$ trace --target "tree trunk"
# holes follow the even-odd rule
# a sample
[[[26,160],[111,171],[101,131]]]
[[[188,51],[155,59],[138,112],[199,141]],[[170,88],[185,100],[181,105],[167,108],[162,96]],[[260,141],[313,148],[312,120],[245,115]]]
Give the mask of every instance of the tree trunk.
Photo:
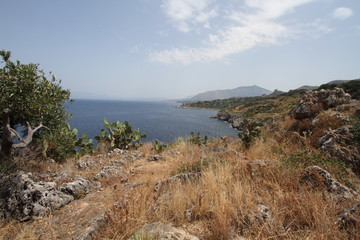
[[[8,109],[4,109],[6,110],[3,110],[2,128],[3,128],[2,138],[1,147],[1,152],[4,157],[8,157],[11,155],[11,151],[13,143],[12,137],[13,139],[13,134],[11,130],[10,123],[10,110]]]
[[[11,128],[10,123],[10,110],[6,108],[3,112],[3,130],[1,146],[1,156],[6,158],[10,156],[13,149],[15,149],[13,150],[29,147],[27,146],[32,142],[33,134],[38,130],[43,127],[49,129],[41,124],[40,122],[39,126],[38,126],[33,129],[29,123],[27,123],[28,125],[28,132],[26,138],[24,139],[15,129]],[[20,142],[15,144],[14,144],[13,140],[14,136],[18,138]]]

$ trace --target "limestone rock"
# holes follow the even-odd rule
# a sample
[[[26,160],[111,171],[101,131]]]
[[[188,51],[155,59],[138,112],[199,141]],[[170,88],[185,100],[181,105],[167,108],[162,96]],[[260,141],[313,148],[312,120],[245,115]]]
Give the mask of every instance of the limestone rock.
[[[360,223],[360,204],[357,204],[346,209],[341,213],[337,222],[337,226],[338,225],[340,229],[344,229],[349,231],[359,229]]]
[[[183,183],[194,180],[198,180],[202,174],[201,172],[197,173],[188,173],[178,174],[164,180],[160,181],[158,181],[155,185],[155,189],[154,187],[155,192],[158,192],[164,184],[165,185],[178,181],[180,181]]]
[[[95,184],[83,178],[78,178],[78,179],[72,182],[62,184],[59,189],[60,191],[72,196],[77,199],[82,197],[89,193],[91,189],[95,188],[99,188],[100,187],[99,185],[101,184]]]
[[[200,239],[195,236],[191,235],[185,231],[179,228],[176,228],[168,224],[163,223],[159,222],[154,222],[156,223],[147,224],[143,226],[139,232],[140,235],[143,234],[154,237],[159,240],[198,240]],[[134,235],[133,237],[132,237],[128,240],[132,240],[137,239]]]
[[[152,155],[147,158],[147,161],[157,161],[162,159],[163,157],[159,154],[155,154],[157,155]]]
[[[49,214],[52,209],[56,209],[64,206],[73,200],[73,196],[67,194],[57,190],[55,182],[34,182],[30,173],[19,172],[19,173],[1,177],[0,182],[0,210],[2,217],[9,219],[10,218],[14,218],[23,221],[30,219],[37,216],[45,216]]]
[[[357,147],[350,144],[346,144],[352,141],[352,134],[349,126],[344,126],[334,130],[328,130],[325,135],[319,138],[319,150],[324,153],[327,157],[332,158],[336,158],[343,161],[346,165],[352,169],[355,173],[360,174],[360,154]]]
[[[318,91],[310,91],[306,93],[304,97],[300,100],[299,104],[294,108],[292,112],[295,119],[300,120],[308,118],[312,118],[316,116],[320,111],[325,110],[336,107],[340,105],[350,103],[351,97],[348,93],[345,93],[343,89],[339,88],[335,88],[334,90],[326,90],[322,89]]]
[[[333,196],[338,199],[348,199],[357,197],[359,195],[353,190],[348,188],[342,184],[336,181],[330,174],[330,173],[323,169],[318,166],[310,166],[305,169],[305,171],[304,175],[301,181],[303,182],[307,182],[314,186],[315,187],[319,187],[324,186],[329,193]]]
[[[227,112],[222,112],[220,111],[213,116],[210,118],[214,118],[224,121],[228,121],[230,120],[232,116],[231,114]]]
[[[120,178],[120,181],[123,182],[127,182],[128,180],[128,178],[123,168],[116,166],[104,166],[101,171],[96,174],[95,177],[96,180],[105,179],[107,179],[112,177],[116,177]]]
[[[251,226],[252,225],[261,225],[271,220],[271,215],[270,208],[262,204],[258,204],[257,206],[257,210],[246,217],[245,216],[245,221],[247,225]]]

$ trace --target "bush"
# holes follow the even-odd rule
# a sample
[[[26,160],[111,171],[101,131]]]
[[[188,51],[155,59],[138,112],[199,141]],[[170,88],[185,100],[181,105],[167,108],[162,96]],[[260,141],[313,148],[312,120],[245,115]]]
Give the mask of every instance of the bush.
[[[78,148],[79,152],[78,151],[78,156],[82,156],[88,153],[93,153],[93,143],[92,139],[88,139],[87,134],[85,131],[80,138],[79,137],[75,143],[74,143],[77,148]],[[77,132],[77,129],[73,129],[76,130]]]
[[[354,116],[352,122],[352,130],[353,138],[356,144],[359,145],[360,145],[360,115],[358,114]]]
[[[202,145],[206,145],[208,140],[208,136],[206,134],[203,139],[201,136],[200,131],[197,131],[197,133],[195,136],[194,132],[191,132],[190,135],[187,140],[189,143],[199,145],[199,146]]]
[[[242,141],[244,146],[246,149],[250,148],[251,144],[256,138],[260,137],[261,130],[260,129],[263,125],[260,123],[255,121],[247,120],[249,119],[244,119],[242,129],[240,130],[239,131],[238,135],[241,140]]]
[[[102,129],[100,134],[94,138],[98,141],[105,142],[109,143],[111,148],[118,148],[122,149],[137,148],[141,145],[140,140],[142,138],[146,138],[146,134],[141,134],[140,130],[133,129],[130,124],[126,121],[122,124],[119,120],[110,124],[106,118],[104,120],[104,126],[106,130]]]
[[[76,155],[75,144],[77,140],[77,130],[75,129],[71,130],[69,125],[56,129],[52,131],[47,131],[42,134],[38,140],[37,138],[37,143],[41,146],[42,154],[44,158],[51,158],[58,162],[63,162],[67,158],[72,157]]]
[[[153,147],[150,149],[152,150],[159,154],[160,153],[168,146],[165,144],[163,144],[157,140],[155,140],[153,144]]]

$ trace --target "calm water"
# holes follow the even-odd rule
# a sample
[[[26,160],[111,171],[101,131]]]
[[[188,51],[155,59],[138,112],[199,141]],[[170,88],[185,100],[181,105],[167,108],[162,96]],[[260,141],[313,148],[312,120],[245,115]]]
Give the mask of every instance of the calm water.
[[[226,123],[222,121],[209,118],[217,112],[210,110],[182,109],[176,108],[177,104],[173,103],[153,102],[120,101],[104,100],[76,100],[69,105],[68,111],[73,114],[73,118],[69,122],[72,128],[77,128],[80,133],[87,132],[89,137],[92,138],[100,133],[100,131],[103,127],[103,119],[106,118],[111,122],[119,120],[122,122],[127,120],[133,128],[138,128],[143,133],[147,134],[145,141],[152,141],[156,139],[165,142],[169,142],[179,137],[185,137],[189,136],[190,132],[195,132],[200,131],[201,135],[207,135],[210,137],[233,136],[237,137],[237,132]]]

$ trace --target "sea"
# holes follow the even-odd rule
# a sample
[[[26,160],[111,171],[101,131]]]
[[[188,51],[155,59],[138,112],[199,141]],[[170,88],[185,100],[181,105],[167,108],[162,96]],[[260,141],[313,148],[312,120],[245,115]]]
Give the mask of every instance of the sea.
[[[103,119],[106,118],[111,122],[119,121],[123,122],[128,121],[132,127],[138,129],[148,137],[142,141],[152,141],[157,140],[161,142],[170,142],[180,137],[187,138],[191,132],[197,133],[199,131],[202,137],[206,135],[211,138],[216,138],[224,136],[232,136],[237,137],[237,131],[231,127],[227,122],[209,118],[217,113],[215,110],[189,109],[178,108],[179,103],[159,102],[129,101],[111,100],[82,100],[78,99],[71,103],[68,103],[68,110],[73,116],[69,121],[70,127],[79,129],[79,135],[84,132],[87,132],[89,138],[94,138],[104,127]]]

